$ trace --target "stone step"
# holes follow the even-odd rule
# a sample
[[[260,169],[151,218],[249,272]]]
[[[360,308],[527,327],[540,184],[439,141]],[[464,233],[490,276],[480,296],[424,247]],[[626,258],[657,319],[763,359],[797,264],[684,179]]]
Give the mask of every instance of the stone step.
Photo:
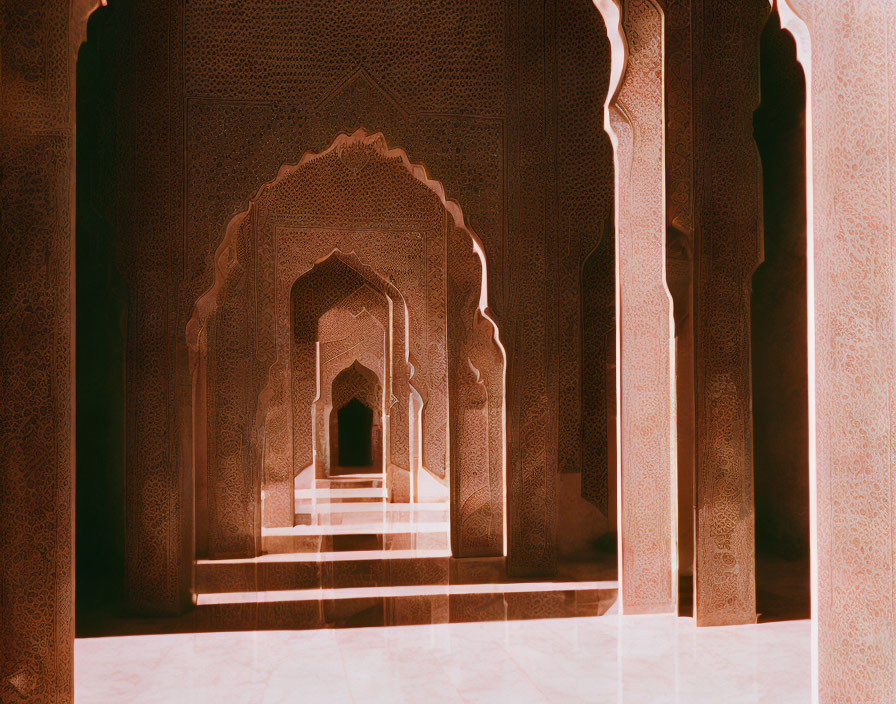
[[[320,560],[298,559],[308,554],[280,555],[269,555],[241,560],[212,560],[196,561],[196,589],[198,593],[247,592],[317,589],[324,588],[334,589],[381,586],[446,585],[450,582],[450,551],[380,551],[322,554]]]
[[[198,595],[193,624],[200,631],[308,629],[517,620],[539,618],[596,617],[616,612],[618,585],[614,582],[529,582],[508,584],[368,587],[337,589],[308,589],[232,592]]]
[[[362,487],[358,488],[331,488],[309,489],[295,489],[295,501],[313,501],[319,504],[349,502],[384,502],[386,498],[386,490],[381,487]]]
[[[405,521],[436,522],[450,522],[450,508],[447,502],[428,504],[397,504],[382,502],[374,505],[368,502],[355,502],[315,504],[308,499],[296,502],[295,525],[342,525],[362,523]]]
[[[319,489],[336,488],[381,488],[383,485],[383,479],[381,475],[344,475],[315,480],[315,487]]]
[[[249,592],[325,588],[387,587],[400,586],[495,585],[527,582],[526,578],[512,578],[507,575],[504,557],[452,559],[450,549],[414,550],[388,550],[381,549],[343,552],[268,554],[259,557],[195,561],[196,593]],[[597,582],[615,582],[616,568],[612,563],[603,564],[587,563],[569,564],[563,563],[553,581],[541,581],[539,584]]]
[[[447,523],[450,519],[450,512],[446,509],[437,509],[425,512],[403,510],[393,510],[389,511],[383,508],[375,508],[366,503],[360,504],[341,504],[333,505],[327,504],[324,509],[300,511],[295,514],[295,521],[296,525],[310,526],[314,525],[321,526],[350,525],[369,523],[402,521],[407,522],[418,520],[425,522],[438,522]],[[330,506],[343,506],[360,507],[367,510],[359,511],[341,512],[334,510],[330,510]]]
[[[317,512],[340,513],[346,513],[370,511],[378,511],[390,513],[400,512],[423,513],[442,511],[449,512],[450,504],[446,501],[429,503],[397,503],[385,502],[382,506],[374,507],[364,503],[325,504],[314,508]],[[310,500],[303,498],[299,505],[308,507],[312,506]]]
[[[410,532],[425,533],[448,533],[450,529],[449,522],[429,521],[424,520],[416,521],[381,520],[361,523],[317,525],[299,525],[283,527],[266,527],[262,529],[262,536],[290,536],[323,535],[372,534],[386,534]]]
[[[416,530],[397,532],[388,532],[379,530],[372,532],[358,532],[356,525],[349,527],[357,529],[352,532],[322,535],[318,533],[300,533],[262,534],[262,551],[269,554],[296,553],[310,553],[340,551],[371,550],[447,549],[449,545],[448,533],[442,531],[427,533]],[[296,528],[320,528],[316,526],[296,526]]]

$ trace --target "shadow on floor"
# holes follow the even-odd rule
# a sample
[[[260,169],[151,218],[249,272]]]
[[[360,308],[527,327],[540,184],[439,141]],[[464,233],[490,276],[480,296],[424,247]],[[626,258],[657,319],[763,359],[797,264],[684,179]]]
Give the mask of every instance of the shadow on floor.
[[[546,579],[507,577],[503,558],[465,559],[358,551],[354,553],[319,553],[315,555],[270,555],[242,560],[205,560],[196,562],[196,606],[183,616],[142,618],[128,615],[120,607],[79,613],[75,629],[79,638],[125,635],[262,630],[296,630],[388,626],[600,616],[614,612],[618,591],[615,562],[561,565],[556,576]]]

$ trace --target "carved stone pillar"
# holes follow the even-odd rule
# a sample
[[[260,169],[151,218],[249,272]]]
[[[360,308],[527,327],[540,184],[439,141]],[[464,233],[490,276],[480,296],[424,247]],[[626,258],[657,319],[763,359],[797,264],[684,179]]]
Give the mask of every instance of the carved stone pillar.
[[[478,307],[484,271],[469,232],[456,226],[449,230],[447,275],[448,285],[448,363],[449,431],[452,553],[455,558],[502,556],[504,543],[503,521],[504,361],[496,340],[496,328]]]
[[[693,575],[694,549],[694,426],[693,294],[693,166],[692,97],[693,89],[691,35],[691,0],[664,0],[665,21],[666,177],[666,229],[667,285],[673,300],[675,325],[677,481],[678,499],[678,562],[680,575]]]
[[[3,449],[0,466],[0,701],[71,703],[73,695],[73,457],[73,276],[74,74],[76,54],[88,12],[79,3],[50,0],[37,5],[22,3],[5,4],[0,19],[2,79],[0,86],[0,250],[0,380],[0,439]]]
[[[817,661],[814,667],[820,704],[881,704],[896,700],[896,608],[894,604],[896,501],[894,467],[896,387],[893,381],[896,368],[896,208],[896,169],[893,158],[896,146],[896,6],[889,0],[792,0],[779,6],[783,25],[796,35],[800,59],[807,71],[809,156],[809,299],[815,322],[810,325],[810,394],[814,394],[814,425],[810,415],[810,480],[814,479],[816,516],[814,554],[816,587],[812,616],[817,620]]]
[[[512,77],[507,164],[510,180],[509,231],[513,233],[504,258],[506,316],[499,322],[508,351],[507,396],[508,433],[507,474],[508,496],[508,570],[515,575],[547,575],[556,571],[558,556],[557,492],[559,393],[559,332],[557,312],[558,262],[554,184],[555,127],[553,109],[556,64],[552,61],[550,32],[554,19],[555,3],[509,3],[514,38],[508,45],[508,76]]]
[[[674,425],[673,323],[670,298],[665,283],[664,120],[663,70],[663,12],[655,0],[627,0],[620,5],[603,2],[601,6],[614,52],[613,90],[608,106],[608,127],[615,139],[616,155],[618,347],[621,444],[621,517],[621,596],[623,613],[657,613],[675,611],[677,601],[674,526]],[[623,41],[627,43],[627,59],[622,66]]]
[[[190,405],[178,400],[189,394],[191,378],[179,310],[177,285],[182,266],[182,176],[183,152],[179,110],[183,99],[175,68],[180,65],[180,2],[166,1],[134,4],[135,42],[135,90],[134,193],[126,268],[129,285],[127,400],[128,420],[125,510],[126,598],[131,609],[142,614],[176,614],[189,606],[193,547],[192,526],[192,468],[177,429],[191,425],[182,416],[189,413]]]
[[[692,6],[694,72],[695,238],[694,325],[696,452],[696,511],[695,615],[698,625],[728,625],[756,622],[750,354],[750,296],[752,275],[760,260],[759,241],[762,215],[759,160],[753,137],[753,113],[759,101],[759,37],[769,10],[767,0],[746,0],[734,3],[694,0]]]

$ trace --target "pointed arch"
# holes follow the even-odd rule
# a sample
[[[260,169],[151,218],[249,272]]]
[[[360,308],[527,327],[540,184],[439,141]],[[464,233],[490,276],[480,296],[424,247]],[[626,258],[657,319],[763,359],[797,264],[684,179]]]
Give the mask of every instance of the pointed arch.
[[[487,366],[493,401],[489,413],[491,469],[483,473],[459,469],[456,478],[466,477],[489,486],[487,505],[497,542],[490,549],[502,554],[506,444],[504,390],[506,356],[488,306],[487,271],[482,243],[466,223],[459,205],[447,197],[442,184],[429,178],[424,167],[411,162],[404,150],[387,147],[384,136],[360,129],[351,135],[340,134],[323,153],[306,153],[297,164],[281,166],[275,179],[258,190],[245,211],[231,220],[215,253],[213,285],[197,300],[185,333],[195,370],[200,360],[200,339],[212,321],[217,325],[222,302],[232,295],[234,277],[251,268],[255,286],[242,290],[243,302],[252,311],[250,329],[256,335],[248,400],[252,407],[251,446],[264,496],[261,513],[264,526],[292,525],[292,477],[314,459],[304,439],[306,401],[287,403],[286,378],[295,398],[296,374],[301,372],[309,409],[319,391],[311,362],[315,357],[313,334],[301,333],[305,352],[300,365],[295,358],[301,326],[314,325],[328,305],[321,305],[298,315],[294,287],[303,276],[337,275],[380,291],[391,303],[386,342],[391,390],[385,389],[389,479],[387,483],[392,500],[411,500],[415,472],[427,470],[444,483],[448,482],[448,447],[451,430],[447,409],[453,373],[449,368],[446,320],[463,315],[462,329],[473,331],[459,349]],[[463,278],[463,297],[471,306],[457,309],[448,299],[447,259],[455,256],[470,260],[471,278]],[[427,228],[445,238],[445,247],[427,250]],[[358,286],[348,285],[342,297]],[[292,443],[282,441],[292,432]],[[321,278],[321,290],[330,290]],[[397,448],[402,462],[395,462]]]

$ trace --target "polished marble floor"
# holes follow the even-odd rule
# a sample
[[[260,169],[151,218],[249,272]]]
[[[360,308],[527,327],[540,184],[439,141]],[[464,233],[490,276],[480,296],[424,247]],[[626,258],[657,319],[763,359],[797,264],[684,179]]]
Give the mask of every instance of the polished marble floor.
[[[692,619],[667,616],[621,617],[608,613],[601,617],[319,630],[171,634],[77,639],[75,646],[76,700],[79,704],[160,704],[164,703],[223,704],[351,703],[426,704],[453,702],[668,704],[807,704],[810,700],[810,622],[786,621],[741,627],[696,629]]]

